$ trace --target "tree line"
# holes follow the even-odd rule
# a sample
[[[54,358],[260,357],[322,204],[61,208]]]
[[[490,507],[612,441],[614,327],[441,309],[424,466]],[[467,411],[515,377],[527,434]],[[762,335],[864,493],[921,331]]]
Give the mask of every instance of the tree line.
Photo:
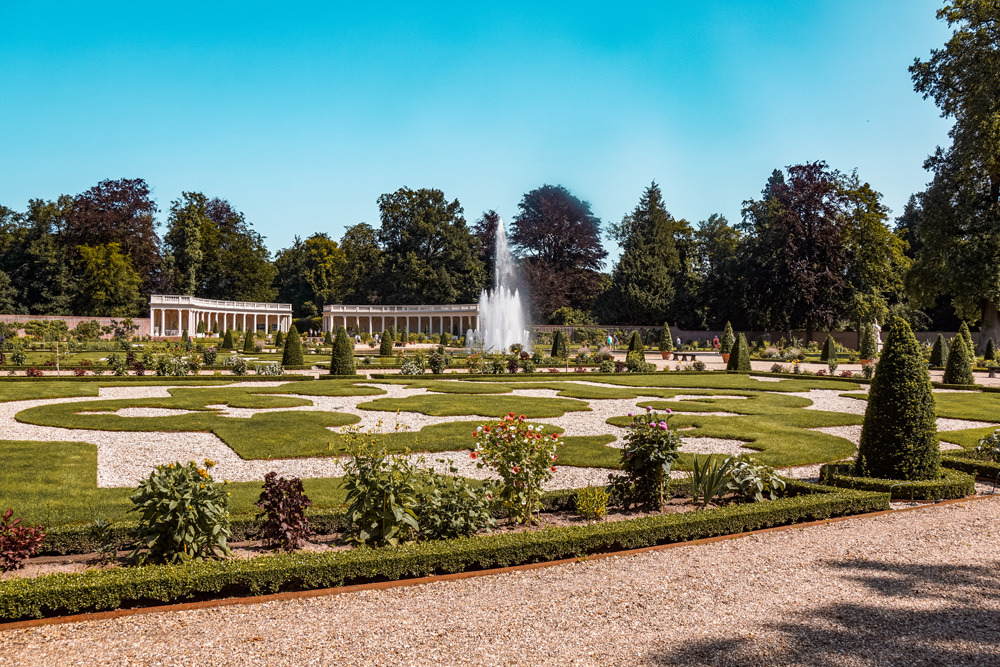
[[[852,328],[899,313],[917,328],[958,328],[959,318],[976,323],[993,338],[1000,334],[1000,135],[995,129],[1000,67],[1000,8],[980,0],[955,0],[938,12],[954,29],[954,37],[925,61],[916,59],[910,70],[916,91],[935,100],[944,115],[955,119],[949,148],[939,148],[925,163],[933,178],[924,191],[914,194],[899,216],[891,220],[881,194],[855,171],[841,172],[818,160],[774,170],[758,195],[743,202],[741,220],[734,224],[717,214],[694,224],[669,212],[660,186],[653,181],[640,195],[634,209],[617,221],[601,222],[587,202],[560,185],[543,185],[523,195],[509,228],[509,244],[522,263],[523,289],[530,296],[534,321],[561,324],[672,324],[687,329],[719,328],[728,321],[738,328],[779,331]],[[127,317],[144,314],[149,293],[179,293],[209,298],[291,302],[297,317],[316,316],[325,304],[427,304],[473,302],[492,282],[498,213],[488,210],[470,225],[459,202],[437,189],[402,188],[378,197],[379,225],[361,223],[348,227],[339,240],[318,232],[272,254],[249,221],[225,199],[189,191],[170,204],[160,235],[159,209],[143,179],[104,180],[82,194],[31,200],[23,211],[0,206],[0,312]],[[609,265],[605,241],[614,241],[622,249],[618,261]]]

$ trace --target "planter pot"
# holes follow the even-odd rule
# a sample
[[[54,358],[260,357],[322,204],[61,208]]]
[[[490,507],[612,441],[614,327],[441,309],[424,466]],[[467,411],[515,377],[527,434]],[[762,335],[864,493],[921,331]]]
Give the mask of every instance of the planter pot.
[[[864,365],[872,363],[872,360],[868,359],[861,359],[860,362],[863,366]]]
[[[730,353],[721,353],[722,361],[728,364],[728,362],[730,357]]]
[[[672,352],[668,350],[661,350],[660,352],[663,360],[667,360],[670,359]]]

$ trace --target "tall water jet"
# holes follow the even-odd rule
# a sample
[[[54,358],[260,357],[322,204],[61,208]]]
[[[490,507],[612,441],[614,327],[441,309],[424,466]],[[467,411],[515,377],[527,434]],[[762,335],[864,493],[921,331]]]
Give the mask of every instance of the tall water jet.
[[[529,328],[529,318],[527,305],[521,295],[518,284],[518,267],[509,249],[503,221],[499,218],[495,234],[495,255],[493,291],[482,290],[479,302],[479,329],[474,332],[475,343],[481,346],[484,351],[505,351],[515,344],[520,344],[525,351],[531,351],[531,338]]]

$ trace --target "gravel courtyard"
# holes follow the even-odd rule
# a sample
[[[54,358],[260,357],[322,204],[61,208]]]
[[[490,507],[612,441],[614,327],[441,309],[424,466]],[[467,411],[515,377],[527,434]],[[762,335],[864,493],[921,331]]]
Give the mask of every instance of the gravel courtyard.
[[[999,498],[916,510],[627,557],[403,589],[197,611],[145,615],[73,625],[52,626],[0,634],[0,664],[11,667],[33,665],[499,665],[1000,665],[1000,599],[995,594],[1000,567],[993,534],[1000,526]]]

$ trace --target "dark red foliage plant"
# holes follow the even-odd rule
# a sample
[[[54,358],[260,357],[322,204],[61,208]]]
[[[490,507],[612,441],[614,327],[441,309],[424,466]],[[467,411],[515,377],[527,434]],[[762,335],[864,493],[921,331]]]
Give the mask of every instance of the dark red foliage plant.
[[[21,526],[21,518],[13,519],[13,509],[8,509],[0,518],[0,571],[5,572],[20,568],[23,561],[30,557],[47,536],[43,528],[39,526]]]
[[[266,474],[261,494],[255,505],[261,509],[257,519],[263,519],[262,536],[266,544],[271,547],[279,547],[289,553],[299,548],[308,536],[313,534],[304,510],[313,503],[304,493],[302,481],[299,477],[288,479],[279,476],[273,471]]]

